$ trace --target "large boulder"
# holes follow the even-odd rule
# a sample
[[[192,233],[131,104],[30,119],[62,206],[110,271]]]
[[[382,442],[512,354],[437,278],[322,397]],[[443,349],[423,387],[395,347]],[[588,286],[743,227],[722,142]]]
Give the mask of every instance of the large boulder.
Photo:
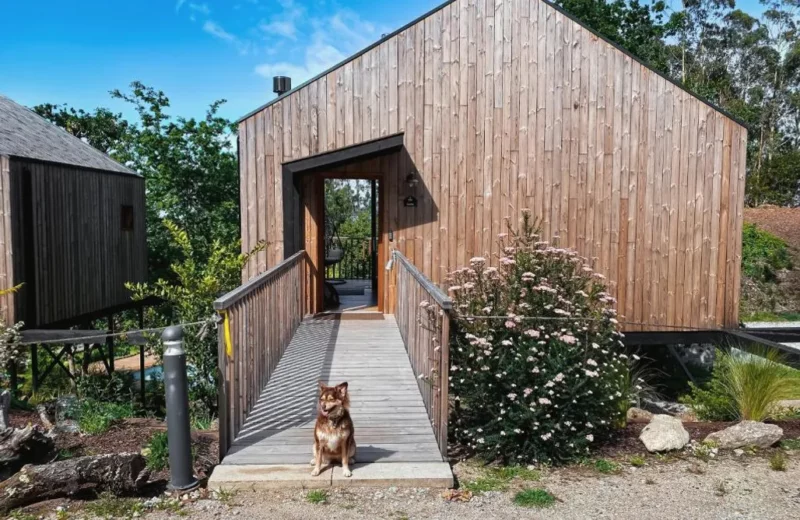
[[[644,444],[648,451],[653,452],[676,450],[682,449],[690,440],[690,436],[680,420],[669,415],[659,414],[653,416],[650,422],[642,431],[639,438]]]
[[[737,424],[720,431],[709,434],[705,440],[716,443],[719,448],[724,449],[733,449],[752,446],[766,448],[778,442],[783,437],[783,430],[777,425],[753,421],[743,421]]]

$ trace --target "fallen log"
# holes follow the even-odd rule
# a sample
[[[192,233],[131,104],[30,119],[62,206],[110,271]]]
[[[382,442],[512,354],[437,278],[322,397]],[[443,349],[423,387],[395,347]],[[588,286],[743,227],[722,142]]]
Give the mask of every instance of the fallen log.
[[[44,433],[34,425],[30,424],[23,429],[9,428],[0,431],[0,480],[4,479],[20,470],[24,465],[32,463],[42,463],[51,460],[55,446],[54,439]]]
[[[93,489],[99,492],[107,491],[119,496],[135,495],[148,482],[149,474],[144,457],[136,452],[82,457],[40,465],[26,465],[19,472],[0,484],[0,514],[6,514],[13,509],[49,499],[71,496],[78,492]]]

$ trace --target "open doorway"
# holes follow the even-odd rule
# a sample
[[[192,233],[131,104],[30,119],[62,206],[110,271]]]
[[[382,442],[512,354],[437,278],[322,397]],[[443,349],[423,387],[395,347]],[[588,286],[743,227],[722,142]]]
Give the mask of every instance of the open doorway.
[[[330,312],[379,312],[380,290],[378,280],[378,266],[380,235],[380,179],[363,179],[325,178],[324,183],[323,257],[324,261],[324,310]]]

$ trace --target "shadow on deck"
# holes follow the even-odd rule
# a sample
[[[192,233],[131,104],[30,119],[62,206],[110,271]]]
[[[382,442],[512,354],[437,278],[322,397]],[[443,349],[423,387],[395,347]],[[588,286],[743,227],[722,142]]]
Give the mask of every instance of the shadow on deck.
[[[234,474],[248,481],[278,480],[285,484],[296,481],[304,486],[329,485],[341,468],[329,469],[319,477],[309,477],[318,387],[318,380],[333,384],[348,381],[357,448],[353,485],[363,476],[370,481],[397,483],[404,478],[412,485],[425,485],[422,480],[441,486],[452,482],[452,475],[440,452],[394,316],[379,320],[341,320],[333,315],[305,320],[300,326],[226,456],[212,478],[212,484],[235,482]]]

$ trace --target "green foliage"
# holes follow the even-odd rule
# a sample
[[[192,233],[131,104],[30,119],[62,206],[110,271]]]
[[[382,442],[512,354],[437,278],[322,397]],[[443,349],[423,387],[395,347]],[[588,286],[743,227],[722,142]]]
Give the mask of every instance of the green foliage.
[[[452,423],[455,440],[489,460],[498,459],[522,464],[569,461],[585,455],[596,438],[609,433],[622,417],[623,381],[627,371],[627,356],[621,350],[612,298],[607,294],[601,281],[575,252],[549,246],[539,240],[528,212],[524,212],[520,231],[501,236],[500,268],[487,267],[484,258],[472,258],[469,267],[454,271],[448,280],[456,311],[451,342],[451,397],[457,401]],[[435,307],[422,303],[430,323],[434,323]],[[488,316],[477,320],[471,316]]]
[[[682,402],[691,405],[701,420],[727,421],[732,420],[746,420],[763,421],[773,413],[775,403],[780,400],[797,398],[800,394],[800,373],[786,366],[784,356],[775,350],[765,349],[755,349],[752,354],[717,351],[715,364],[710,382],[702,387],[691,385],[692,390],[691,394],[682,398]]]
[[[78,420],[78,424],[81,432],[90,435],[97,435],[106,432],[114,423],[126,418],[132,417],[134,413],[132,404],[120,404],[86,399],[81,402],[80,413]]]
[[[516,466],[504,466],[494,467],[489,470],[489,474],[503,480],[509,481],[517,478],[524,481],[537,481],[541,479],[541,474],[539,471],[522,466],[514,465]]]
[[[777,313],[769,311],[759,311],[740,315],[740,320],[744,322],[757,322],[761,321],[770,322],[793,321],[800,321],[800,313],[788,312],[783,312]]]
[[[78,394],[81,398],[88,399],[99,402],[121,404],[131,404],[135,398],[133,387],[133,377],[130,373],[114,372],[110,375],[104,374],[89,374],[81,376],[77,382],[77,388]]]
[[[129,519],[138,517],[145,512],[145,508],[142,502],[134,498],[121,498],[117,497],[111,493],[107,492],[100,495],[97,500],[87,503],[85,507],[86,512],[99,518]]]
[[[724,382],[728,393],[732,396],[737,408],[738,418],[744,420],[763,421],[773,412],[775,403],[780,400],[794,399],[800,396],[800,373],[786,366],[785,356],[776,350],[766,349],[759,349],[752,355],[737,355],[733,353],[726,353],[721,356],[720,362],[723,366]]]
[[[324,490],[310,490],[306,495],[306,499],[309,503],[314,504],[326,504],[328,497],[328,492]]]
[[[644,456],[640,455],[633,455],[629,458],[629,462],[632,466],[637,467],[641,467],[646,465],[646,460]]]
[[[745,223],[743,227],[742,248],[742,270],[749,277],[759,281],[775,281],[777,271],[792,268],[791,256],[787,244],[779,238],[763,230],[758,229],[755,224]]]
[[[127,284],[135,299],[142,299],[148,296],[156,296],[164,300],[169,308],[171,322],[191,323],[209,319],[214,315],[213,302],[216,298],[239,285],[241,281],[241,270],[250,256],[264,247],[263,242],[247,254],[239,253],[239,241],[226,243],[219,239],[211,240],[210,255],[198,254],[187,232],[171,221],[167,220],[163,223],[170,234],[172,246],[181,254],[170,266],[171,276],[149,283]],[[189,395],[193,401],[199,401],[212,414],[217,411],[217,334],[210,333],[206,326],[186,330],[184,345],[187,355],[187,361],[196,377],[192,378]],[[153,325],[166,324],[165,311],[148,313]],[[160,347],[157,342],[153,349],[159,352]]]
[[[599,472],[605,474],[611,474],[619,472],[622,468],[618,463],[604,459],[597,459],[594,464],[594,468]]]
[[[786,471],[787,467],[787,457],[783,451],[775,451],[771,456],[769,460],[769,464],[771,469],[777,471]]]
[[[679,401],[690,406],[701,421],[731,421],[736,419],[736,405],[724,382],[724,368],[721,363],[716,362],[713,367],[711,379],[705,385],[698,385],[694,383],[689,383],[690,393],[681,397]],[[717,361],[722,354],[720,350],[716,352]]]
[[[783,439],[780,444],[782,448],[790,450],[800,450],[800,438],[796,438],[794,439]]]
[[[495,475],[487,475],[476,479],[468,481],[463,484],[462,488],[475,494],[479,494],[492,491],[505,491],[508,487],[508,480]]]
[[[147,467],[155,471],[160,471],[167,468],[169,463],[169,452],[167,432],[157,432],[150,440],[146,446],[144,452],[147,464]]]
[[[534,507],[541,508],[548,507],[554,504],[556,500],[554,496],[544,489],[538,488],[520,490],[514,497],[514,503],[519,506],[524,507]]]
[[[70,107],[65,104],[61,105],[46,103],[32,107],[36,113],[75,136],[83,140],[95,148],[105,153],[113,156],[117,153],[122,152],[123,139],[130,130],[130,124],[123,118],[121,113],[114,113],[104,108],[98,108],[91,112]]]

